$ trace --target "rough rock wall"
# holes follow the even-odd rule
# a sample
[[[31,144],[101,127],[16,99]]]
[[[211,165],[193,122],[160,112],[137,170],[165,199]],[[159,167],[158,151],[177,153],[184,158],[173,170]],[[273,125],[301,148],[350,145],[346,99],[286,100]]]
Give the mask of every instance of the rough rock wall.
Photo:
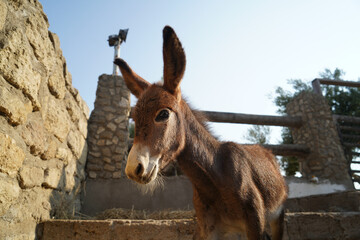
[[[36,226],[39,221],[54,217],[63,217],[80,207],[79,192],[81,184],[85,177],[84,168],[86,159],[87,149],[85,140],[87,136],[87,121],[89,110],[77,91],[72,85],[72,80],[62,53],[57,35],[48,31],[49,23],[40,3],[35,0],[0,0],[0,239],[34,239]]]
[[[320,95],[310,92],[303,92],[287,105],[287,113],[292,116],[301,116],[304,123],[300,128],[292,129],[292,133],[295,144],[304,144],[310,148],[310,155],[300,161],[300,170],[304,177],[310,178],[313,175],[321,179],[328,179],[330,182],[344,185],[349,189],[353,187],[348,171],[348,165],[344,153],[329,106],[324,97]]]
[[[95,107],[91,114],[89,121],[89,134],[88,139],[89,149],[88,162],[86,168],[89,178],[96,179],[117,179],[123,176],[128,147],[128,117],[130,110],[130,93],[126,86],[122,77],[102,74],[99,78],[98,85],[96,94]]]

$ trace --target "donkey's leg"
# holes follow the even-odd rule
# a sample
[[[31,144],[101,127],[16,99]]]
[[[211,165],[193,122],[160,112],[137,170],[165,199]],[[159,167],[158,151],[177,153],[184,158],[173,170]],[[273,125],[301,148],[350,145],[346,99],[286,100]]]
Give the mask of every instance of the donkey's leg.
[[[273,240],[280,240],[283,238],[284,222],[284,209],[281,209],[281,211],[277,217],[276,215],[276,218],[270,221],[270,225],[271,229],[272,237]]]
[[[202,202],[200,197],[194,187],[193,199],[194,207],[196,212],[197,220],[197,226],[196,231],[193,237],[194,240],[220,240],[220,236],[216,225],[216,219],[215,214],[211,208]]]
[[[264,220],[259,217],[253,216],[252,216],[248,218],[246,233],[247,239],[250,240],[267,240],[268,238],[268,236],[264,230],[265,227]]]
[[[266,220],[265,213],[265,209],[263,203],[264,202],[260,199],[259,195],[253,194],[253,198],[251,199],[247,202],[246,211],[247,220],[246,227],[246,235],[248,240],[264,240],[268,239],[267,236],[268,236],[265,231],[265,224]]]

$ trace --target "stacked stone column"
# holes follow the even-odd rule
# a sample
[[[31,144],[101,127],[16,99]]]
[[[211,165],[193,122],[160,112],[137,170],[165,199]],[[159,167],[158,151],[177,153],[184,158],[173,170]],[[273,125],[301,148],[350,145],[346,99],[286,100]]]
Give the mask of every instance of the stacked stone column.
[[[309,178],[315,176],[321,179],[327,179],[334,183],[342,184],[350,188],[352,187],[352,183],[348,171],[347,163],[337,131],[335,122],[334,122],[330,108],[324,97],[320,95],[310,92],[303,92],[293,99],[294,100],[287,105],[287,113],[291,116],[301,116],[303,120],[303,125],[299,128],[291,129],[293,138],[295,144],[304,144],[310,149],[310,153],[306,158],[300,159],[300,170],[303,176]]]
[[[103,179],[120,178],[123,176],[128,147],[128,117],[130,110],[130,93],[125,84],[124,80],[120,76],[104,75],[99,76],[98,86],[96,94],[95,107],[91,114],[88,125],[89,131],[88,141],[89,149],[87,168],[88,177],[94,179]]]

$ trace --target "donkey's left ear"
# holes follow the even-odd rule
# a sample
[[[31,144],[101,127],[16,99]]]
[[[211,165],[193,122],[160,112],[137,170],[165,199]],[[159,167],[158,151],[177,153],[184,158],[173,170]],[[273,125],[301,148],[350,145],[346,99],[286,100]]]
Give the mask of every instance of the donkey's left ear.
[[[133,71],[123,59],[117,58],[114,60],[114,64],[118,65],[122,74],[123,77],[128,88],[131,92],[133,94],[138,98],[151,84],[142,78]]]
[[[186,63],[186,59],[184,51],[180,42],[176,34],[172,28],[167,25],[163,30],[163,49],[164,71],[164,88],[169,92],[179,98],[181,97],[180,87],[180,83],[183,77],[185,70]]]

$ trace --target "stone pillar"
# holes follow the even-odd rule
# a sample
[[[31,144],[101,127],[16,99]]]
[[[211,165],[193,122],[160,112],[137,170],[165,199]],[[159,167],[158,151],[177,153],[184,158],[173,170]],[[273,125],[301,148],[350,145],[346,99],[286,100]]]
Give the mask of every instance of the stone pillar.
[[[128,147],[128,117],[130,110],[130,93],[125,84],[124,80],[119,76],[107,75],[103,74],[99,78],[94,109],[91,114],[88,125],[89,130],[88,139],[88,143],[89,151],[86,170],[89,178],[95,179],[103,179],[120,178],[123,176]]]
[[[313,175],[321,179],[327,179],[331,182],[343,185],[350,190],[353,186],[348,171],[349,166],[348,166],[336,127],[336,125],[333,120],[332,114],[328,104],[323,96],[310,92],[303,92],[293,99],[287,106],[287,113],[291,116],[301,116],[303,120],[303,125],[299,128],[295,128],[291,129],[293,138],[295,144],[303,144],[310,148],[310,153],[306,158],[300,159],[300,170],[303,176],[310,179]]]

